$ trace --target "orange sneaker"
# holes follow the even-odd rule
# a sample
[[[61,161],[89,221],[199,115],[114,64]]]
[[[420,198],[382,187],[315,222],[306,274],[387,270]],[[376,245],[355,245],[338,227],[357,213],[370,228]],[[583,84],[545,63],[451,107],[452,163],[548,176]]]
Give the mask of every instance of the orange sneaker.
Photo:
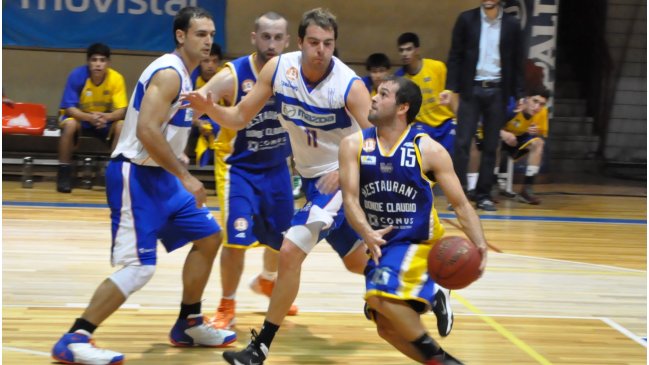
[[[271,297],[275,282],[274,280],[270,280],[262,278],[259,274],[252,279],[249,285],[250,289],[256,294],[263,295],[269,298]],[[293,303],[287,313],[288,316],[293,316],[297,315],[298,311],[298,307]]]
[[[236,321],[235,316],[235,307],[236,303],[234,299],[226,299],[222,298],[219,307],[218,307],[214,317],[211,320],[211,324],[213,328],[220,329],[229,329],[235,326]]]

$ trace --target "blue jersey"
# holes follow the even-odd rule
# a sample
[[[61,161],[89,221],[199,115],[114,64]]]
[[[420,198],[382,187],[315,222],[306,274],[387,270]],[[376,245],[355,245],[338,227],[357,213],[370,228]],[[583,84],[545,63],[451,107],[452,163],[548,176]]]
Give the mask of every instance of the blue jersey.
[[[360,184],[360,203],[373,230],[391,226],[395,228],[384,237],[389,243],[431,243],[443,235],[443,230],[433,205],[432,181],[425,177],[421,165],[421,157],[417,139],[427,133],[411,124],[391,151],[383,151],[378,141],[375,127],[363,130],[361,146],[359,146]]]
[[[270,98],[260,112],[247,124],[246,128],[237,131],[225,128],[221,128],[215,142],[215,149],[217,156],[228,164],[247,169],[261,170],[287,164],[286,160],[291,152],[288,135],[278,120],[278,114],[276,110],[274,98]],[[235,87],[234,94],[234,104],[238,104],[252,88],[257,81],[258,71],[254,66],[253,55],[241,57],[226,64],[233,74]]]

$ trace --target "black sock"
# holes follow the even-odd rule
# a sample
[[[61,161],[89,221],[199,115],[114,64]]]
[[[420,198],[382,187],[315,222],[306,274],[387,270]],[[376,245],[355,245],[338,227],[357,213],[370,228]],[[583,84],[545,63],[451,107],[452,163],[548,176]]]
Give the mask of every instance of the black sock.
[[[533,175],[531,176],[525,176],[524,181],[524,185],[527,187],[531,187],[534,183],[535,176]]]
[[[270,322],[265,320],[261,328],[261,330],[257,338],[257,344],[261,343],[265,344],[267,348],[271,348],[270,347],[275,335],[279,328],[279,326]]]
[[[96,330],[97,326],[82,318],[76,318],[75,322],[68,332],[69,333],[73,333],[78,330],[84,330],[91,334]]]
[[[189,315],[196,314],[201,314],[201,302],[196,302],[198,303],[191,304],[187,304],[181,303],[181,308],[179,316],[179,319],[186,319]]]
[[[435,344],[434,340],[425,332],[421,337],[411,342],[424,357],[427,360],[432,358],[436,355],[443,353],[443,350]]]

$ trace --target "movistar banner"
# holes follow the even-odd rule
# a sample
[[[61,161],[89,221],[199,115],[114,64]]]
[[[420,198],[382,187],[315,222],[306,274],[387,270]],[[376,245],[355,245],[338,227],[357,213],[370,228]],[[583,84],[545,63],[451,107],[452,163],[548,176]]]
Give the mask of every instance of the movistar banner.
[[[3,4],[3,45],[8,46],[17,46],[51,48],[85,48],[92,43],[103,42],[113,49],[168,52],[174,48],[173,33],[173,16],[184,6],[199,6],[206,9],[212,14],[216,27],[215,41],[225,49],[225,16],[226,0],[5,0]]]

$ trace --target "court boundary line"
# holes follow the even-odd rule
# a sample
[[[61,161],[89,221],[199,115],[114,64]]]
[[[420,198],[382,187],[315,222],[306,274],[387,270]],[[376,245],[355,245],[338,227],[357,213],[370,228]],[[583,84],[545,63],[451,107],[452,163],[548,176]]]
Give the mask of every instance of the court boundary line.
[[[496,254],[512,256],[516,256],[524,258],[531,259],[549,261],[564,263],[580,264],[582,265],[616,270],[621,271],[626,271],[638,273],[647,273],[647,270],[643,270],[630,268],[621,267],[609,265],[592,263],[559,259],[543,257],[532,256],[520,254],[510,253],[506,253],[497,253]]]
[[[642,338],[636,335],[625,327],[621,325],[613,320],[609,318],[604,317],[599,319],[600,320],[632,340],[644,347],[647,348],[647,344],[646,341],[643,341]]]
[[[36,355],[50,357],[51,355],[52,354],[41,351],[32,350],[26,349],[10,346],[2,346],[2,350],[5,351],[9,351],[22,353],[26,353],[32,355]]]
[[[491,221],[508,221],[531,222],[556,223],[595,224],[611,224],[634,225],[647,225],[647,219],[637,219],[600,218],[596,217],[563,217],[541,216],[500,215],[491,215],[479,214],[480,220]],[[47,208],[63,208],[61,209],[73,208],[108,209],[108,205],[104,203],[79,203],[57,202],[39,202],[17,201],[2,201],[2,206],[21,207],[31,207],[36,208],[40,207]],[[456,218],[456,214],[446,213],[438,213],[439,218],[443,218],[447,219]],[[220,211],[220,208],[207,206],[210,211]]]

